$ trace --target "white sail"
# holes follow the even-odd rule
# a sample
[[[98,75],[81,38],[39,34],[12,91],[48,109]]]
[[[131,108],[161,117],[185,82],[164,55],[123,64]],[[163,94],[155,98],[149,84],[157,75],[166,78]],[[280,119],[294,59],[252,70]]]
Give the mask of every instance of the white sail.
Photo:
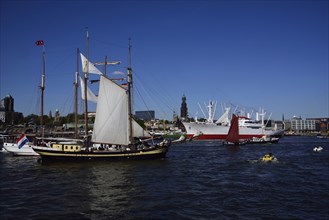
[[[82,53],[80,53],[81,57],[82,65],[83,72],[86,73],[87,71],[87,65],[89,65],[88,68],[88,73],[96,74],[100,75],[104,75],[103,74],[97,67],[96,68],[94,64],[89,61],[88,60]]]
[[[93,134],[92,141],[100,143],[104,143],[120,145],[129,145],[128,112],[128,97],[126,93],[126,90],[121,87],[105,77],[101,75],[100,80],[100,84],[98,100]]]
[[[223,114],[216,122],[216,124],[222,123],[220,124],[224,125],[228,125],[230,123],[229,116],[228,118],[229,114],[230,108],[226,108],[226,110]]]
[[[95,119],[94,128],[92,139],[93,142],[113,144],[120,145],[129,145],[129,128],[128,105],[128,97],[126,89],[123,88],[112,81],[101,75],[100,82],[99,93]],[[151,137],[134,119],[133,122],[133,137]]]
[[[97,103],[97,97],[91,90],[87,85],[87,100],[92,102]],[[79,79],[80,77],[81,92],[82,96],[81,94],[83,101],[85,98],[84,93],[85,89],[85,85],[83,80],[80,76]]]
[[[133,121],[133,137],[151,137],[151,135],[144,130],[134,119]]]

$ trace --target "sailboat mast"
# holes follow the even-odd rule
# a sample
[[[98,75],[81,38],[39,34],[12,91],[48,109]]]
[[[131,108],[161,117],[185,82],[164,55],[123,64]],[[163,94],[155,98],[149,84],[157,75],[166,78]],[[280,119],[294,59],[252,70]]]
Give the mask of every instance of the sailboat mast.
[[[107,56],[105,56],[104,70],[104,76],[106,76],[106,72],[107,60]]]
[[[79,66],[79,50],[77,47],[77,53],[76,66],[75,83],[74,82],[75,88],[75,101],[74,105],[75,117],[75,127],[74,134],[75,138],[77,138],[78,122],[78,86],[79,88],[78,82]]]
[[[87,60],[85,62],[86,68],[86,72],[84,72],[84,96],[85,104],[84,102],[85,108],[85,113],[84,117],[85,123],[85,136],[87,139],[88,135],[88,106],[87,101],[88,103],[87,94],[87,84],[89,68],[88,59],[89,61],[89,34],[87,29],[86,43],[86,47],[87,51],[86,52]]]
[[[132,76],[131,59],[131,45],[130,43],[131,39],[129,38],[128,56],[128,61],[129,65],[127,69],[128,73],[127,76],[128,74],[128,106],[129,130],[129,141],[131,145],[133,143],[133,139],[132,122],[132,100],[131,96],[132,80]]]
[[[45,82],[45,48],[43,43],[43,51],[42,55],[43,61],[42,70],[41,85],[40,90],[41,88],[41,108],[40,123],[42,138],[44,138],[44,128],[43,123],[44,107],[44,98]]]

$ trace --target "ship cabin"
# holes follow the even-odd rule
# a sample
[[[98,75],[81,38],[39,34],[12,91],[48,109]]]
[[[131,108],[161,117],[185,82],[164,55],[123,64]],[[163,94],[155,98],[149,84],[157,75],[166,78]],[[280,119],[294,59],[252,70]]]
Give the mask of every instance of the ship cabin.
[[[72,152],[81,151],[81,145],[76,144],[75,142],[75,144],[71,143],[73,144],[54,143],[53,145],[52,143],[52,148],[58,150],[68,152]]]

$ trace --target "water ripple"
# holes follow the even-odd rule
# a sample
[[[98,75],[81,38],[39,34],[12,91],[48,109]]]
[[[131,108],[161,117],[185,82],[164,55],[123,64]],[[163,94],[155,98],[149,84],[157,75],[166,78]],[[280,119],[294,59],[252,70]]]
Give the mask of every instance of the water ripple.
[[[159,219],[329,219],[329,176],[328,172],[329,164],[329,143],[315,138],[297,137],[299,138],[285,138],[277,144],[262,146],[243,146],[239,148],[229,148],[221,146],[218,142],[190,142],[186,144],[172,147],[165,160],[120,162],[109,163],[99,162],[82,164],[76,163],[51,164],[47,165],[37,163],[36,157],[14,157],[0,154],[1,169],[0,176],[1,198],[0,203],[1,219]],[[279,159],[278,163],[258,163],[258,158],[270,151]],[[313,153],[312,148],[321,144],[325,149],[320,153]]]

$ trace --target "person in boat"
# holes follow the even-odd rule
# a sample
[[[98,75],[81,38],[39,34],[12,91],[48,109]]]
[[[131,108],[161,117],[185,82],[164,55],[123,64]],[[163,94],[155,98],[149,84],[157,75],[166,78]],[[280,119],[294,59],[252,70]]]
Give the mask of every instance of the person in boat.
[[[271,154],[273,153],[267,153],[269,154],[265,154],[261,159],[261,161],[273,161],[277,159]]]
[[[142,142],[143,146],[148,147],[146,148],[150,147],[149,143],[146,141],[144,141]]]

